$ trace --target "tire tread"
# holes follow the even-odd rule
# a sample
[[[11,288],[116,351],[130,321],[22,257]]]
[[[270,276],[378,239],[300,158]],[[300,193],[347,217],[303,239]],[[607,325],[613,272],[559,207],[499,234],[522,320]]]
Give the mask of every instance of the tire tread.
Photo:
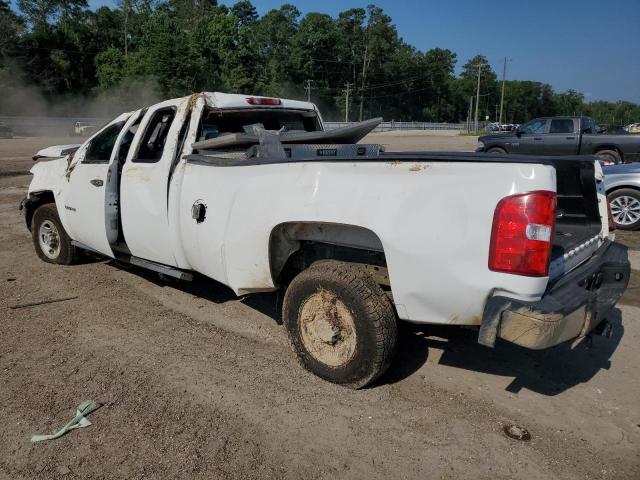
[[[367,320],[371,322],[375,335],[375,345],[374,354],[366,374],[354,381],[343,384],[352,388],[361,388],[369,384],[384,374],[391,364],[397,339],[397,327],[396,316],[392,305],[386,294],[361,265],[335,261],[322,261],[312,265],[297,276],[292,282],[285,296],[285,319],[287,315],[287,308],[288,298],[291,294],[291,287],[295,288],[297,283],[305,281],[311,281],[320,285],[327,281],[337,284],[342,285],[360,298],[364,305],[364,309]],[[290,342],[303,366],[308,369],[301,354],[296,348],[291,335],[289,335]]]

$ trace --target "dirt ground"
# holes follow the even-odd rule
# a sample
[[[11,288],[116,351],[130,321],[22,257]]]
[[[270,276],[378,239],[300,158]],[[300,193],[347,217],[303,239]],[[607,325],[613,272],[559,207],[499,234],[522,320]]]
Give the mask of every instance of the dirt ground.
[[[199,277],[193,284],[165,282],[142,270],[124,270],[107,261],[91,261],[72,267],[52,266],[37,259],[18,207],[31,177],[24,175],[32,163],[29,157],[40,147],[58,143],[75,143],[73,138],[0,140],[0,416],[0,479],[103,478],[145,478],[428,479],[640,479],[640,294],[640,272],[634,272],[631,284],[612,320],[615,326],[612,339],[594,338],[593,348],[561,346],[537,353],[502,343],[492,350],[476,344],[476,330],[402,325],[399,353],[389,373],[371,388],[355,392],[321,381],[298,367],[279,321],[278,294],[263,294],[237,299],[227,287]],[[426,135],[375,135],[376,139],[408,149],[473,150],[476,138]],[[90,416],[93,425],[54,441],[30,444],[30,435],[53,432],[74,416],[76,406],[87,398],[104,405]],[[531,432],[531,442],[520,442],[506,437],[501,430],[508,424],[519,424]],[[634,267],[640,265],[640,233],[618,236],[633,249]],[[11,309],[26,303],[73,297],[65,301],[38,306]]]

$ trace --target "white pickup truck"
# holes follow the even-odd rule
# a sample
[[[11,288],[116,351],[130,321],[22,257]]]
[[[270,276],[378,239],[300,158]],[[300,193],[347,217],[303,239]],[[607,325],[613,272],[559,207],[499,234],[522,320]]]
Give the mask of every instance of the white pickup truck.
[[[630,272],[626,249],[611,240],[601,166],[590,157],[535,157],[465,153],[386,153],[371,144],[325,144],[322,119],[314,104],[290,100],[206,92],[168,101],[117,117],[80,146],[50,147],[38,153],[28,194],[22,205],[38,256],[46,262],[71,265],[83,249],[187,280],[195,271],[227,285],[238,295],[286,288],[282,317],[294,350],[304,367],[326,380],[357,388],[370,384],[389,367],[396,344],[397,321],[478,327],[480,344],[492,347],[498,338],[537,350],[605,330],[607,316],[627,286]],[[299,144],[306,135],[323,145]]]

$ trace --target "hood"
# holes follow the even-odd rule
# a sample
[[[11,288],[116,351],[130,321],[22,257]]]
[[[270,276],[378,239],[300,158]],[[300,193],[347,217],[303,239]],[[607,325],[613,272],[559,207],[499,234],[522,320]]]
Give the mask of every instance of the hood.
[[[627,164],[607,165],[603,167],[604,175],[623,174],[636,173],[640,173],[640,163],[625,163]]]
[[[35,161],[42,158],[59,158],[67,155],[76,151],[82,144],[69,144],[67,145],[61,145],[51,146],[43,149],[37,152],[32,158]]]

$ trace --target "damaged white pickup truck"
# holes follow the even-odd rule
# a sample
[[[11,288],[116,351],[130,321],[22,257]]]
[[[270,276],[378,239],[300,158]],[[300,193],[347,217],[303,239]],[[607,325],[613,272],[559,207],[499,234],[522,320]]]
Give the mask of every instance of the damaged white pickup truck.
[[[371,383],[389,367],[396,344],[397,320],[479,327],[479,343],[492,347],[498,337],[537,350],[606,330],[607,316],[627,286],[630,272],[626,249],[611,239],[601,166],[589,157],[542,157],[449,153],[386,153],[378,146],[355,143],[378,122],[368,122],[328,133],[314,104],[282,99],[203,92],[119,116],[79,146],[50,147],[38,153],[28,194],[22,205],[38,256],[49,263],[72,264],[82,249],[187,280],[197,271],[228,286],[239,295],[285,288],[283,319],[294,350],[304,367],[326,380],[357,388]]]

